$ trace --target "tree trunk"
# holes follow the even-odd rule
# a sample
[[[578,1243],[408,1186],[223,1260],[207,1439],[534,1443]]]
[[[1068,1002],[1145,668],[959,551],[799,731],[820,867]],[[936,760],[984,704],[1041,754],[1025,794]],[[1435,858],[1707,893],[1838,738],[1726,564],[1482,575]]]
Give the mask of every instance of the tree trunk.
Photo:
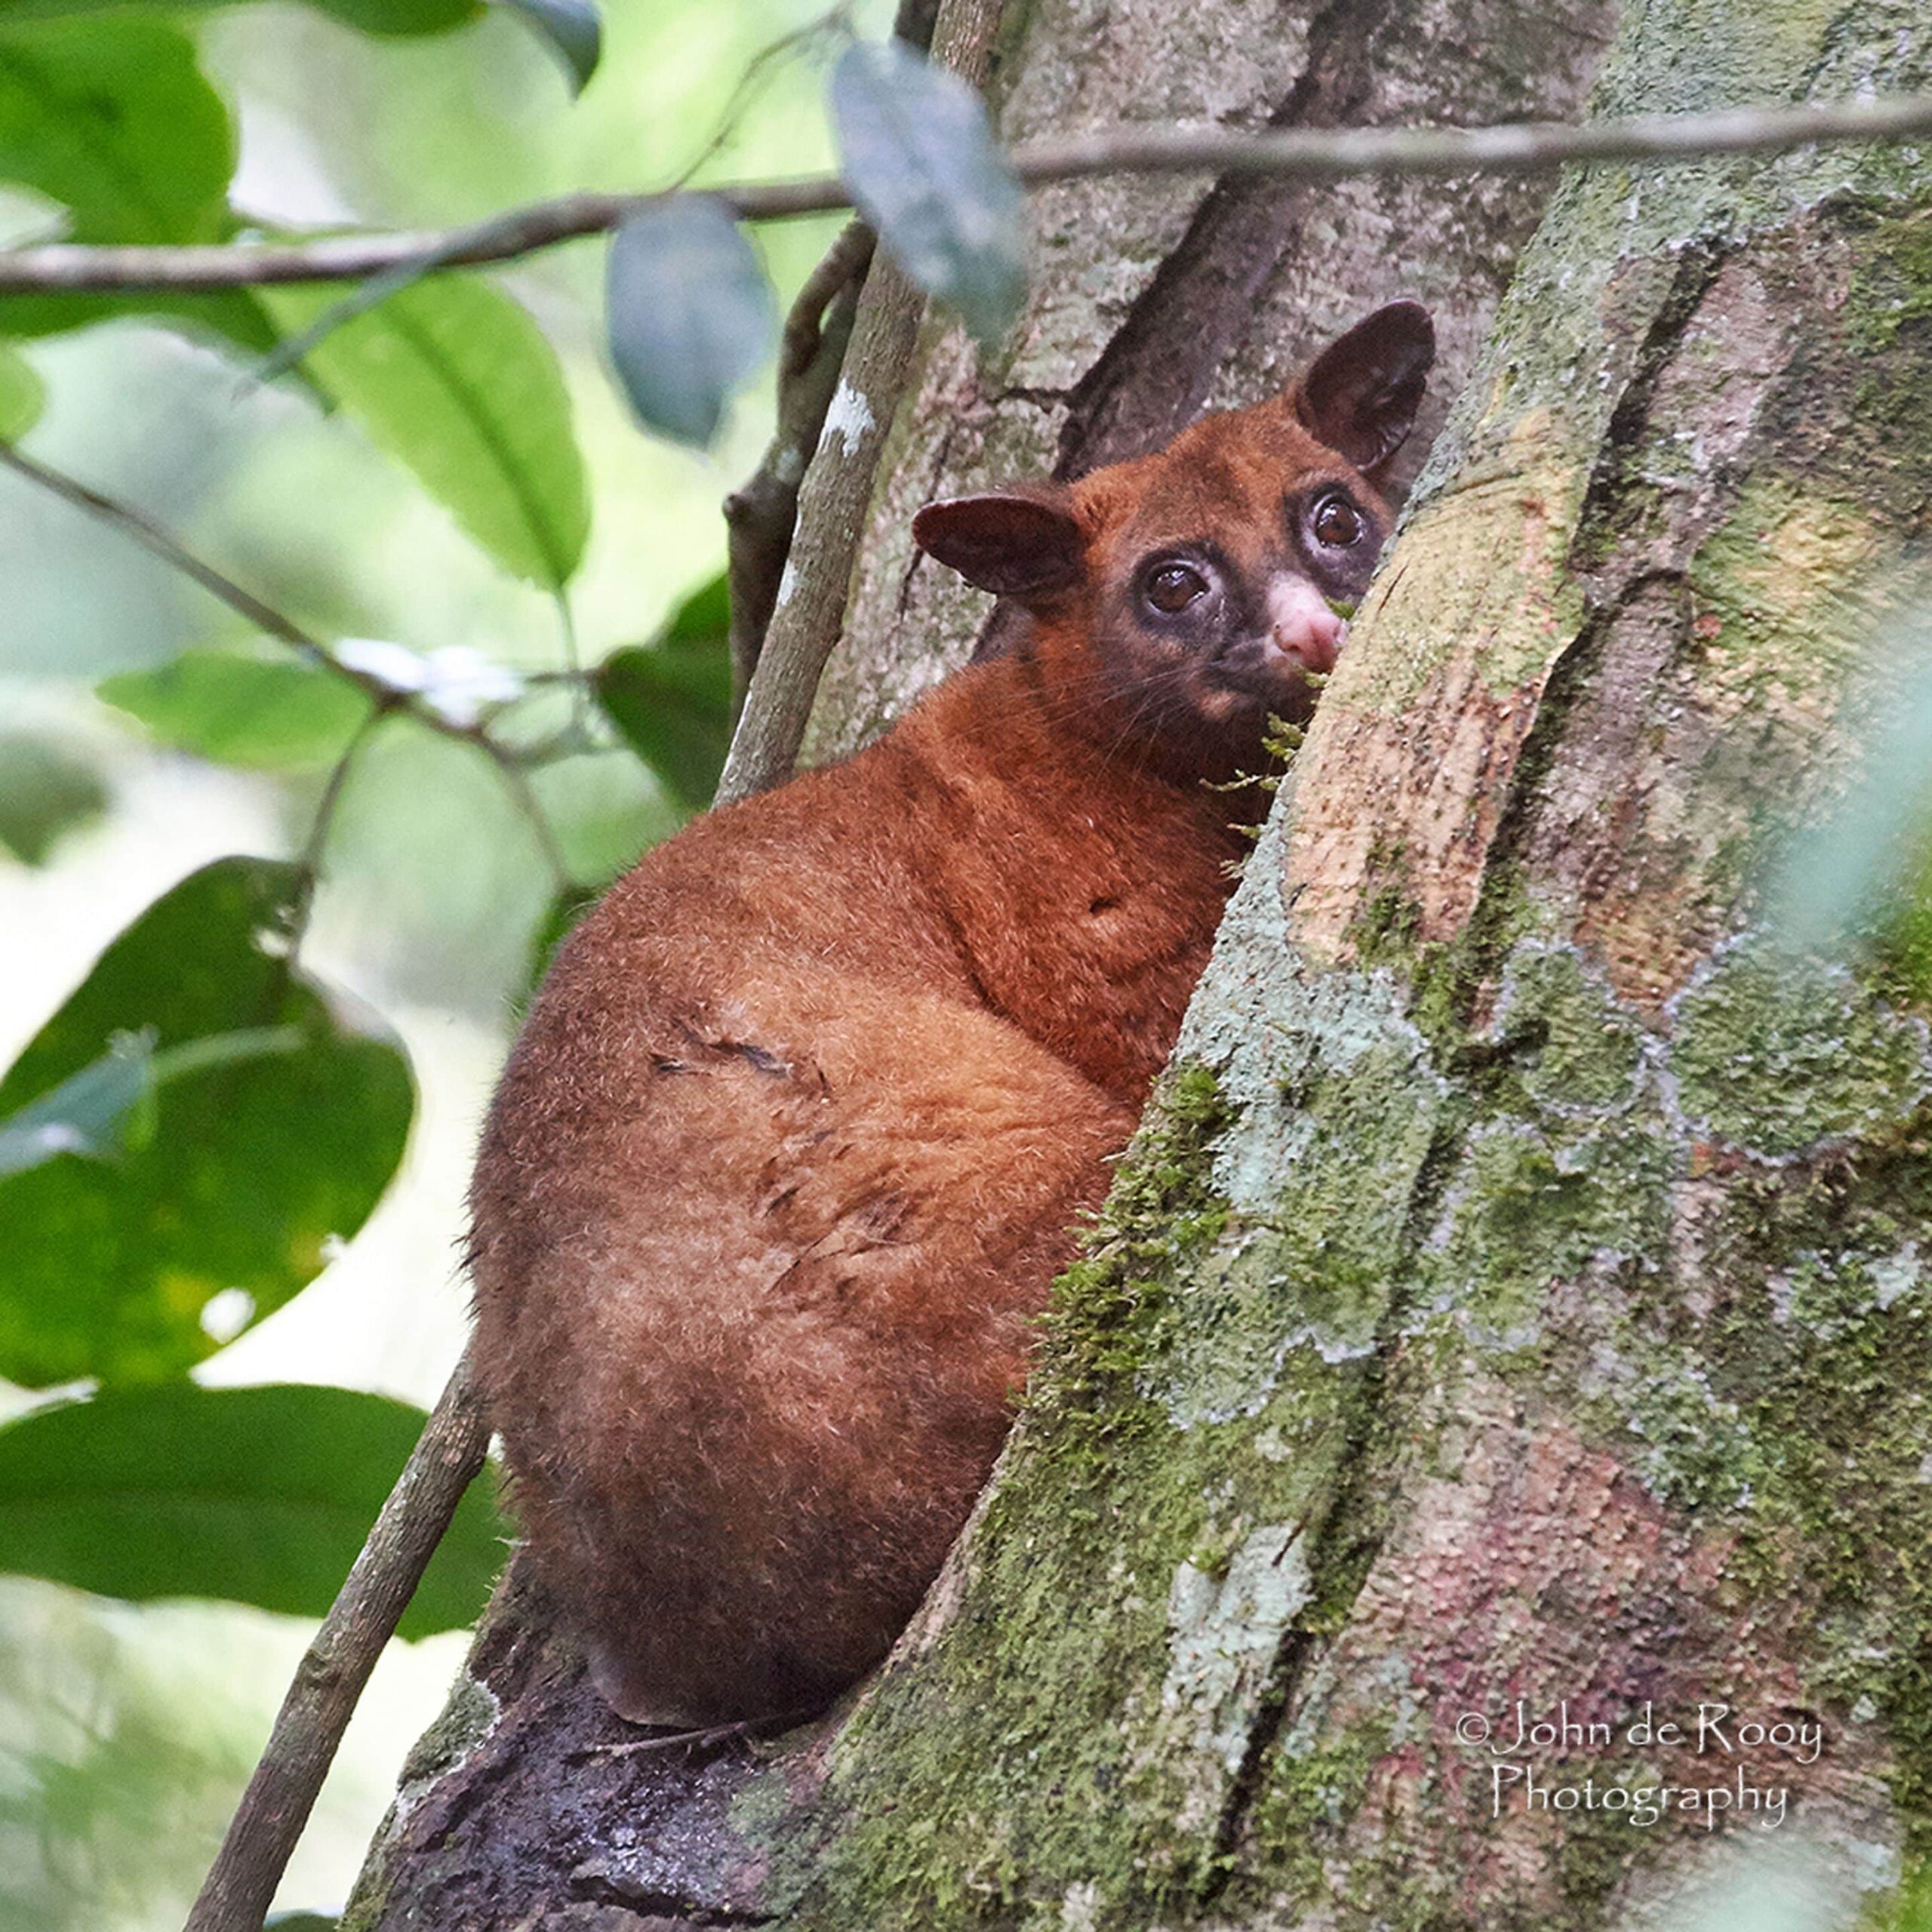
[[[1766,857],[1844,782],[1861,725],[1884,711],[1932,491],[1932,185],[1915,152],[1834,152],[1566,177],[1465,384],[1534,197],[1523,187],[1082,183],[1044,198],[1041,288],[1002,367],[979,374],[952,331],[929,321],[894,426],[816,742],[835,750],[971,649],[982,609],[912,559],[904,524],[924,497],[1044,467],[1072,472],[1158,441],[1203,403],[1248,399],[1360,309],[1404,291],[1436,304],[1458,403],[1259,851],[1094,1251],[1066,1282],[1024,1422],[953,1561],[891,1665],[832,1721],[771,1745],[632,1754],[515,1578],[443,1724],[419,1754],[351,1919],[361,1927],[1674,1927],[1768,1849],[1807,1849],[1777,1882],[1841,1924],[1932,1828],[1932,1057],[1909,971],[1809,963],[1777,948],[1755,889]],[[1521,24],[1404,0],[1284,17],[1256,0],[1076,9],[1042,1],[1008,36],[995,75],[1010,135],[1137,115],[1300,121],[1475,119],[1575,112],[1595,12]],[[1598,92],[1601,113],[1932,88],[1932,25],[1910,4],[1764,10],[1744,0],[1657,0],[1626,15]]]
[[[1780,951],[1754,888],[1765,857],[1842,783],[1860,721],[1884,710],[1932,488],[1932,295],[1924,242],[1932,189],[1918,154],[1836,152],[1672,171],[1601,169],[1565,182],[1523,265],[1238,895],[1161,1096],[1119,1180],[1097,1247],[1066,1283],[1021,1434],[921,1626],[830,1748],[808,1844],[783,1820],[762,1840],[798,1878],[797,1924],[1574,1927],[1690,1923],[1692,1889],[1742,1890],[1745,1863],[1801,1844],[1811,1924],[1844,1924],[1932,1826],[1932,1486],[1927,1486],[1932,1057],[1897,961],[1858,975]],[[1766,11],[1743,0],[1663,0],[1627,17],[1598,96],[1599,112],[1917,90],[1932,83],[1932,22],[1906,6]],[[1657,1820],[1635,1793],[1670,1788]]]

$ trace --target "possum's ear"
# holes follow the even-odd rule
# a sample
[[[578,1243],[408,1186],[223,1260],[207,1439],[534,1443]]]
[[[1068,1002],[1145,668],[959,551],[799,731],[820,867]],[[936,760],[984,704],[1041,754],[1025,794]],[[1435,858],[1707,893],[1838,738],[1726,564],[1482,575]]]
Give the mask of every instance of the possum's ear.
[[[1390,303],[1374,312],[1327,346],[1289,392],[1294,414],[1311,433],[1364,472],[1372,472],[1392,457],[1411,431],[1435,355],[1435,334],[1429,312],[1418,303],[1406,300]]]
[[[1049,600],[1079,580],[1084,568],[1084,537],[1073,512],[1071,494],[1061,485],[1044,483],[928,503],[913,518],[913,534],[922,549],[978,587],[1026,604]]]

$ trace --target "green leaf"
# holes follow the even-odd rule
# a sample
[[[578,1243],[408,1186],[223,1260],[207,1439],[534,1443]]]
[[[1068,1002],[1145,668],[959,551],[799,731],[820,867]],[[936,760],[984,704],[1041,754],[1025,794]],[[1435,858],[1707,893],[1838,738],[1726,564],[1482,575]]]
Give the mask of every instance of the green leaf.
[[[728,601],[721,576],[695,593],[674,616],[660,638],[648,647],[626,648],[614,654],[595,672],[595,692],[605,711],[628,743],[685,805],[700,811],[711,802],[728,748],[731,734],[731,670],[728,639]]]
[[[522,16],[556,51],[571,78],[572,94],[580,93],[595,71],[601,58],[602,27],[599,10],[589,0],[502,0],[509,10]]]
[[[758,258],[727,208],[708,196],[685,195],[656,203],[625,222],[611,238],[607,275],[609,340],[614,366],[635,413],[646,426],[694,447],[707,446],[717,432],[731,394],[774,352],[780,328],[777,299]]]
[[[266,650],[195,650],[158,667],[115,674],[96,685],[97,695],[136,719],[160,743],[220,762],[245,767],[292,771],[334,763],[371,712],[371,700],[361,689],[316,666]]]
[[[45,401],[44,386],[38,373],[30,363],[10,346],[0,343],[0,441],[14,442],[26,434],[39,418]]]
[[[101,1058],[116,1036],[152,1029],[160,1084],[152,1130],[139,1146],[106,1162],[65,1155],[0,1182],[0,1375],[32,1388],[93,1376],[109,1381],[155,1380],[191,1366],[220,1345],[203,1312],[223,1291],[238,1291],[251,1318],[278,1307],[321,1269],[337,1242],[356,1232],[375,1204],[400,1160],[414,1105],[408,1066],[395,1044],[331,1010],[280,955],[298,869],[268,860],[229,857],[197,871],[155,903],[108,948],[82,985],[36,1036],[0,1084],[0,1117],[20,1112]],[[220,1042],[294,1028],[301,1045],[238,1060]]]
[[[982,100],[968,85],[897,39],[851,44],[832,68],[828,91],[843,177],[857,206],[908,277],[929,293],[953,306],[982,345],[995,346],[1019,313],[1027,281],[1024,195],[993,137]]]
[[[235,160],[235,137],[225,106],[198,68],[193,43],[178,30],[154,19],[117,11],[112,17],[0,27],[0,178],[28,185],[71,211],[72,238],[78,241],[167,243],[220,241],[227,232],[226,191]]]
[[[192,244],[223,241],[235,226],[226,198],[236,156],[235,135],[226,105],[197,66],[193,43],[172,25],[116,8],[110,15],[23,22],[16,7],[0,14],[0,180],[26,185],[68,210],[69,238],[82,243]],[[198,333],[217,332],[258,351],[272,346],[274,334],[252,295],[232,291],[185,296],[12,295],[0,299],[0,328],[16,336],[45,334],[122,313],[158,312]]]
[[[221,1598],[288,1614],[318,1617],[327,1611],[426,1419],[421,1411],[386,1398],[336,1388],[297,1384],[208,1389],[182,1380],[43,1408],[0,1429],[0,1563],[8,1570],[137,1601],[184,1596]],[[399,1627],[405,1637],[418,1638],[473,1622],[503,1562],[503,1527],[482,1483],[467,1492]]]
[[[0,844],[27,865],[41,866],[63,835],[99,817],[106,806],[108,793],[94,767],[55,742],[37,735],[19,734],[0,736]]]
[[[509,571],[552,590],[561,588],[578,567],[589,529],[589,492],[563,377],[555,353],[528,312],[491,283],[468,273],[450,272],[414,283],[332,331],[303,358],[306,373],[451,511],[467,532]],[[280,325],[291,331],[306,327],[338,300],[339,291],[306,287],[263,291],[263,299]]]

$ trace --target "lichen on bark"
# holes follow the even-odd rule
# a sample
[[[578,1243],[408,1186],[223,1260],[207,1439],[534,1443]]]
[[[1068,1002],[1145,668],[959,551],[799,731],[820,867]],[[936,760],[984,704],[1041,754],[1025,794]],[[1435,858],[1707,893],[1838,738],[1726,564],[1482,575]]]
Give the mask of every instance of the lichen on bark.
[[[1884,1893],[1932,1825],[1932,1502],[1926,1033],[1897,988],[1858,963],[1790,958],[1758,890],[1767,857],[1841,780],[1893,680],[1887,631],[1921,585],[1912,554],[1932,494],[1927,445],[1900,437],[1932,383],[1921,247],[1932,184],[1898,155],[1836,154],[1582,174],[1561,189],[1417,497],[1234,906],[1180,1049],[1214,1111],[1186,1146],[1158,1125],[1129,1161],[1094,1252],[1062,1289],[1066,1334],[935,1617],[835,1746],[801,1924],[1579,1927],[1679,1924],[1689,1890],[1750,1847],[1749,1835],[1498,1803],[1495,1764],[1456,1724],[1564,1705],[1617,1740],[1540,1767],[1564,1783],[1711,1781],[1674,1748],[1627,1740],[1641,1709],[1818,1723],[1829,1744],[1808,1764],[1763,1745],[1715,1767],[1786,1791],[1813,1883],[1850,1901]],[[1932,27],[1906,8],[1749,9],[1730,0],[1658,1],[1626,20],[1600,109],[1920,88],[1932,80]]]

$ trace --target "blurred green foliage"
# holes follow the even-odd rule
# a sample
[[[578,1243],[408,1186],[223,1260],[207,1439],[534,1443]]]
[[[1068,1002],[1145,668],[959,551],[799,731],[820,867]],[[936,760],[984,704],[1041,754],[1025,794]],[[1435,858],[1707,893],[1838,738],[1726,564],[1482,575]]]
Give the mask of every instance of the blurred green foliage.
[[[353,320],[327,326],[348,288],[0,298],[0,439],[114,506],[105,517],[0,469],[0,864],[88,878],[90,856],[128,823],[129,798],[246,786],[282,832],[272,857],[190,851],[47,1017],[0,1082],[0,1567],[51,1581],[0,1589],[0,1927],[176,1924],[260,1739],[261,1689],[183,1666],[146,1669],[131,1611],[102,1669],[91,1598],[213,1598],[312,1617],[325,1608],[420,1425],[420,1410],[363,1391],[275,1383],[211,1389],[189,1374],[302,1291],[355,1236],[398,1170],[417,1106],[411,1069],[380,1008],[438,1008],[501,1029],[530,968],[602,882],[709,799],[731,724],[719,498],[751,468],[769,434],[769,324],[839,224],[828,215],[739,241],[735,271],[764,315],[755,340],[707,377],[706,451],[640,437],[609,360],[601,243],[583,242],[504,269],[402,278]],[[304,9],[27,0],[0,14],[0,238],[213,244],[368,225],[426,230],[575,187],[638,189],[829,167],[823,72],[840,43],[808,0],[630,0],[601,19],[585,0],[328,0]],[[501,1524],[486,1484],[473,1493],[403,1626],[415,1636],[472,1618],[500,1555]],[[853,20],[877,34],[890,8],[875,0]]]
[[[359,1391],[297,1384],[210,1389],[180,1381],[44,1407],[0,1429],[0,1540],[9,1569],[136,1601],[188,1595],[216,1596],[309,1617],[325,1614],[423,1423],[411,1406]],[[412,1638],[469,1624],[501,1566],[503,1531],[485,1489],[467,1494],[401,1623],[400,1635]]]

